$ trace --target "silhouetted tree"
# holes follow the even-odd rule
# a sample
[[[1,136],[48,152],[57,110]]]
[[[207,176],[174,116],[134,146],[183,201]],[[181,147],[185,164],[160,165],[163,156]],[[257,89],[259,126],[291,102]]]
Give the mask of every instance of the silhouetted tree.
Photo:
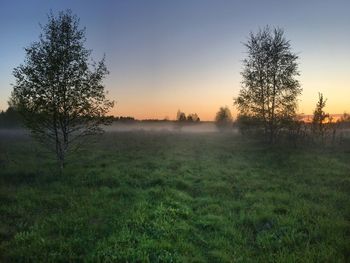
[[[292,52],[290,43],[284,36],[284,31],[279,28],[270,29],[266,27],[255,34],[251,33],[246,45],[248,56],[243,62],[244,68],[241,74],[243,78],[242,87],[237,98],[235,98],[235,105],[238,107],[240,118],[244,120],[255,121],[255,125],[262,129],[267,138],[270,143],[274,143],[280,131],[284,128],[286,124],[294,119],[296,113],[297,101],[297,96],[301,94],[301,89],[298,81],[295,77],[299,75],[297,62],[298,56]]]
[[[118,116],[120,117],[115,117],[114,120],[124,122],[132,122],[136,121],[134,117],[130,116]]]
[[[181,110],[178,110],[177,115],[177,121],[180,122],[185,122],[187,120],[186,115],[185,113],[180,111]]]
[[[349,137],[345,135],[347,134],[350,135],[349,131],[350,125],[350,114],[346,113],[344,113],[340,118],[338,121],[338,126],[340,129],[339,140],[340,142],[343,141],[344,137]]]
[[[15,108],[11,106],[9,106],[7,110],[0,113],[0,128],[13,128],[20,127],[20,118],[19,114]]]
[[[216,113],[215,122],[216,126],[222,131],[232,128],[232,121],[233,121],[231,112],[227,106],[223,107],[220,107],[219,111]]]
[[[14,69],[13,73],[16,81],[11,98],[11,102],[24,118],[25,125],[31,132],[33,136],[50,147],[56,154],[59,165],[62,171],[65,161],[66,154],[73,144],[86,136],[103,132],[100,125],[109,123],[109,119],[105,117],[107,113],[113,105],[113,101],[108,101],[102,81],[108,72],[103,58],[99,63],[90,63],[91,50],[85,49],[85,29],[79,29],[79,19],[69,11],[59,13],[56,17],[51,13],[48,17],[48,23],[42,27],[42,33],[38,40],[25,49],[26,57],[24,63]]]
[[[325,108],[327,99],[324,99],[323,94],[321,93],[319,93],[319,98],[314,111],[312,122],[312,129],[314,136],[321,137],[323,141],[324,137],[326,128],[325,125],[326,120],[329,118],[329,114],[325,113],[324,108]]]
[[[199,116],[195,113],[191,114],[188,114],[187,119],[188,122],[192,123],[196,123],[200,122],[200,120]]]
[[[340,122],[350,122],[350,114],[349,114],[345,112],[345,114],[344,112],[340,119]]]
[[[350,114],[349,114],[345,112],[340,118],[339,121],[341,128],[349,128],[350,126]]]

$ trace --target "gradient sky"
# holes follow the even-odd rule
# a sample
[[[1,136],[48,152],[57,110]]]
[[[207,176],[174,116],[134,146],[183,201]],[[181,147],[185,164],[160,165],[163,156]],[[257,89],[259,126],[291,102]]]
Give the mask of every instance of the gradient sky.
[[[318,98],[318,92],[322,92],[328,99],[326,110],[331,113],[350,112],[350,0],[290,0],[254,0],[229,1],[219,0],[181,0],[137,1],[131,0],[109,1],[105,0],[93,1],[79,0],[56,1],[50,0],[22,1],[14,0],[8,1],[0,0],[0,109],[6,109],[14,80],[11,70],[24,61],[24,47],[37,40],[40,32],[39,23],[45,24],[47,20],[46,14],[51,10],[55,12],[69,8],[80,17],[81,25],[86,27],[87,47],[93,49],[93,58],[99,60],[105,52],[110,74],[105,82],[110,97],[117,102],[112,114],[133,116],[137,118],[175,118],[178,108],[187,113],[198,113],[202,120],[212,120],[219,107],[227,105],[236,113],[233,107],[233,98],[237,95],[240,88],[242,61],[245,55],[244,43],[250,31],[256,31],[267,24],[284,28],[287,38],[291,40],[293,50],[299,54],[300,71],[301,75],[299,79],[303,88],[303,94],[300,98],[299,113],[311,114]]]

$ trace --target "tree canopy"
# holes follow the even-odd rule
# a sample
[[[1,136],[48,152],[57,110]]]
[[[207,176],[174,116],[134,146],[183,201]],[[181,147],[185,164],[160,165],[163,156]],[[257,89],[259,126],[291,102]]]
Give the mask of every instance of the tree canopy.
[[[297,105],[297,98],[301,93],[302,90],[296,77],[299,75],[297,62],[298,56],[292,52],[290,42],[285,37],[283,29],[277,28],[272,29],[268,26],[255,33],[251,33],[245,45],[247,49],[247,58],[243,60],[243,70],[241,74],[243,78],[241,89],[237,98],[235,98],[235,104],[238,108],[241,119],[251,120],[262,129],[268,140],[273,143],[281,130],[285,125],[295,117]]]
[[[24,122],[35,138],[49,146],[56,153],[60,166],[63,167],[66,153],[72,145],[83,137],[101,132],[101,125],[109,123],[105,116],[113,105],[113,101],[107,100],[103,80],[108,72],[104,59],[96,63],[91,60],[91,51],[85,47],[85,29],[79,28],[79,19],[68,10],[55,16],[51,13],[48,17],[48,23],[42,27],[42,32],[38,40],[25,49],[26,57],[24,63],[14,69],[13,73],[16,82],[14,86],[10,102],[20,113],[24,118]]]
[[[215,122],[217,126],[220,130],[226,129],[230,127],[232,127],[232,122],[233,120],[231,112],[227,106],[223,107],[220,107],[219,111],[216,113]]]

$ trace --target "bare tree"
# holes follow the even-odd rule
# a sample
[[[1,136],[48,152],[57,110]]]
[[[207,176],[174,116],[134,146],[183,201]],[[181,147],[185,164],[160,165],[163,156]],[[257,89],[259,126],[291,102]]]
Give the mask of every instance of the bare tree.
[[[237,98],[234,101],[239,111],[240,118],[246,120],[254,120],[263,131],[270,143],[274,143],[279,133],[287,124],[295,118],[297,103],[297,96],[300,95],[302,90],[296,77],[299,75],[297,62],[298,56],[292,52],[290,42],[285,38],[283,29],[277,28],[271,29],[268,26],[256,33],[251,33],[248,40],[245,44],[248,56],[243,62],[244,68],[241,74],[243,78],[242,87]]]
[[[85,49],[85,29],[79,29],[79,19],[68,10],[55,16],[51,13],[48,17],[48,23],[42,27],[42,33],[38,40],[25,49],[26,57],[24,63],[14,69],[15,83],[10,102],[22,115],[26,126],[35,138],[49,146],[55,152],[61,171],[64,167],[66,154],[70,148],[86,136],[102,132],[101,125],[108,124],[108,118],[105,117],[115,102],[107,100],[105,91],[102,81],[108,72],[103,58],[99,63],[90,62],[91,50]]]

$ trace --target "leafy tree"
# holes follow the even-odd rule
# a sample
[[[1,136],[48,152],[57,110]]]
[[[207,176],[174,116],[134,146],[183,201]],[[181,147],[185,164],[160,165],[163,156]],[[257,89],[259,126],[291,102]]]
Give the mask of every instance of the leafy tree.
[[[241,74],[243,78],[241,89],[238,96],[234,101],[238,108],[240,117],[245,120],[255,120],[257,125],[264,133],[270,143],[274,143],[279,133],[289,122],[293,120],[296,114],[297,100],[297,96],[300,95],[302,90],[296,77],[299,75],[298,70],[297,55],[292,52],[290,42],[285,38],[283,29],[277,28],[271,29],[268,26],[256,33],[250,33],[249,39],[245,45],[247,49],[248,57],[243,60],[244,69]]]
[[[341,131],[339,135],[340,139],[340,141],[347,137],[347,135],[345,135],[349,132],[347,132],[350,127],[350,114],[349,114],[345,112],[340,118],[338,121],[338,127],[339,127]]]
[[[114,103],[106,98],[106,93],[102,81],[108,72],[103,59],[97,63],[90,61],[91,51],[85,48],[85,29],[79,29],[79,19],[68,10],[55,16],[51,13],[48,17],[48,23],[42,27],[42,33],[38,40],[25,49],[26,57],[24,63],[14,69],[13,73],[16,81],[10,100],[23,117],[26,126],[35,138],[49,146],[56,154],[60,168],[63,169],[67,152],[78,142],[82,142],[82,138],[102,132],[101,124],[108,124],[109,120],[106,115]]]
[[[346,127],[350,127],[350,114],[349,114],[345,112],[344,114],[343,112],[343,114],[339,120],[340,126],[346,128]]]
[[[6,111],[4,111],[0,112],[0,128],[16,128],[20,127],[21,121],[20,123],[20,118],[19,114],[15,108],[10,106]]]
[[[227,106],[223,107],[220,107],[219,111],[216,113],[215,122],[217,127],[222,131],[232,127],[232,121],[233,121],[231,112]]]
[[[350,114],[349,114],[345,112],[345,114],[344,112],[340,119],[340,122],[350,122]]]
[[[328,118],[329,118],[329,114],[325,113],[324,108],[325,108],[327,99],[324,99],[323,94],[321,93],[319,93],[319,98],[314,111],[312,123],[312,128],[314,135],[323,137],[325,132],[325,123]]]
[[[180,122],[184,122],[188,119],[187,118],[185,113],[180,111],[181,110],[178,110],[177,115],[177,121]]]
[[[200,122],[200,120],[199,116],[195,113],[191,114],[188,114],[187,119],[188,122],[192,122],[192,123],[196,122]]]

